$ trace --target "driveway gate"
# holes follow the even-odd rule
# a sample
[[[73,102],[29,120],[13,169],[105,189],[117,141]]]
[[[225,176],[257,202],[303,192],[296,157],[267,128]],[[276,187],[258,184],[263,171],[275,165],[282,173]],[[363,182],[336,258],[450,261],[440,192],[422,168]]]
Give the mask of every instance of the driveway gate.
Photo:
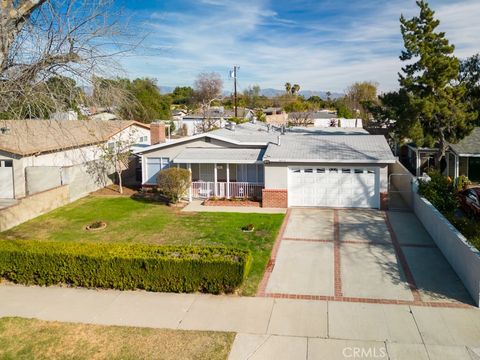
[[[412,179],[412,177],[410,174],[394,174],[389,174],[388,193],[389,193],[388,200],[388,209],[392,210],[411,211],[413,207]]]

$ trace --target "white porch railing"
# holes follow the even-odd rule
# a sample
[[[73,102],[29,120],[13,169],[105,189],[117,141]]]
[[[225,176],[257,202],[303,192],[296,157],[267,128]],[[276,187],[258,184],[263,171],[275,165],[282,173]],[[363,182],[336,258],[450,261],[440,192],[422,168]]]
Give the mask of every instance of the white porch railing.
[[[192,198],[199,198],[203,199],[216,197],[227,198],[262,198],[262,190],[264,187],[264,183],[235,182],[225,183],[227,182],[202,182],[192,182]]]

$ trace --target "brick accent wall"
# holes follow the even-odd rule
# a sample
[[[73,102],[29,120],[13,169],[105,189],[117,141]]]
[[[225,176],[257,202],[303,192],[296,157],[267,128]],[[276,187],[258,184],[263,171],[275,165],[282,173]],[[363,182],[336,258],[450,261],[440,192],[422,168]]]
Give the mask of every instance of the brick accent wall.
[[[288,208],[288,193],[287,189],[262,189],[262,207],[269,208]]]
[[[383,210],[388,210],[388,192],[380,192],[380,209]]]

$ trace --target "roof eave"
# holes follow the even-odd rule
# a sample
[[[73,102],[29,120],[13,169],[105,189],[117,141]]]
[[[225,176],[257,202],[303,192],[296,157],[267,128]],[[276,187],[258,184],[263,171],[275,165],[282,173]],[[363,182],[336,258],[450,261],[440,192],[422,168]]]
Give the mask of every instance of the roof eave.
[[[196,164],[261,164],[264,162],[261,160],[235,160],[215,159],[173,159],[173,163],[182,164],[189,164],[187,163]]]
[[[385,164],[394,163],[398,160],[394,159],[382,159],[378,160],[370,159],[361,160],[357,159],[302,159],[284,159],[268,158],[264,158],[264,162],[285,163],[338,163],[359,164],[363,164],[367,163],[376,164]]]
[[[195,140],[199,139],[203,137],[208,137],[217,140],[222,141],[236,145],[249,146],[267,146],[269,142],[242,142],[212,134],[203,133],[187,137],[178,141],[172,142],[168,142],[152,145],[150,147],[134,153],[134,154],[138,154],[142,155],[149,152],[169,146],[174,146],[178,144],[181,144],[188,141]]]

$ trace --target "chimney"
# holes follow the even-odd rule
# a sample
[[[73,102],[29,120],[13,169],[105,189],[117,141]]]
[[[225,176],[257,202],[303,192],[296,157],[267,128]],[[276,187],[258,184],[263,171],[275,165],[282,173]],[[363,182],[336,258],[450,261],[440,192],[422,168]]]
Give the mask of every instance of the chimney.
[[[158,121],[156,122],[152,122],[150,125],[150,135],[151,145],[153,145],[166,142],[165,127],[165,123],[162,121]]]

